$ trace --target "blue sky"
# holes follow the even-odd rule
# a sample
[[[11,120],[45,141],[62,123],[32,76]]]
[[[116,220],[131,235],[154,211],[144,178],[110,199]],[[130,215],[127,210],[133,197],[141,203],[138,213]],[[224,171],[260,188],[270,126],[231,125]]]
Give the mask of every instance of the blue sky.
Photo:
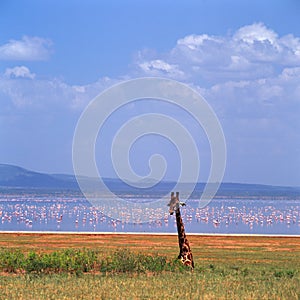
[[[259,183],[279,185],[300,185],[300,126],[299,121],[300,83],[300,4],[297,0],[266,1],[46,1],[3,1],[0,5],[0,25],[2,29],[0,36],[0,162],[15,164],[38,171],[57,173],[72,173],[72,140],[77,120],[90,100],[106,88],[123,80],[146,76],[166,77],[186,83],[201,93],[215,111],[222,125],[227,145],[227,164],[224,181]],[[152,139],[146,139],[144,144],[140,140],[136,145],[133,162],[138,172],[147,173],[145,152],[151,152]],[[161,146],[152,150],[163,154],[170,159],[170,170],[166,177],[171,178],[177,161],[175,148],[159,138],[155,144]],[[200,178],[205,181],[209,167],[209,149],[202,135],[196,143],[201,150],[203,171]],[[194,135],[198,134],[192,122],[184,121],[184,114],[173,110],[179,121],[186,124]],[[103,166],[105,175],[113,176],[112,168]],[[148,104],[147,109],[152,108],[156,111],[167,108]],[[109,141],[114,133],[108,129],[105,135]],[[136,111],[126,116],[137,115],[140,108]]]

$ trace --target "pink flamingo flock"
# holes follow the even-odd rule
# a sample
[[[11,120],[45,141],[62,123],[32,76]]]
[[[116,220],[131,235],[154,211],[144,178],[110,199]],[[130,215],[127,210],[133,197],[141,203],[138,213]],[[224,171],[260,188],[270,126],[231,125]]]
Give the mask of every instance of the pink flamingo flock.
[[[146,217],[150,222],[144,223],[138,221],[133,224],[131,223],[130,212],[126,210],[126,205],[122,209],[122,220],[117,220],[111,219],[101,212],[101,207],[93,207],[87,202],[82,199],[62,197],[50,199],[46,197],[38,198],[34,196],[13,197],[9,196],[4,197],[0,198],[0,230],[48,230],[58,230],[67,229],[67,231],[143,231],[172,232],[176,226],[175,219],[170,217],[167,209],[163,207],[155,210],[150,208],[145,211],[136,212],[142,214],[147,214]],[[186,208],[182,209],[182,217],[189,231],[197,233],[214,232],[230,232],[233,228],[235,232],[243,232],[250,233],[255,229],[259,228],[258,232],[272,232],[276,233],[276,230],[294,234],[300,233],[300,200],[284,202],[285,200],[280,201],[280,206],[278,200],[264,202],[259,200],[251,201],[251,205],[247,202],[222,199],[212,202],[207,206],[203,208],[199,208],[196,201],[191,200],[187,204]]]

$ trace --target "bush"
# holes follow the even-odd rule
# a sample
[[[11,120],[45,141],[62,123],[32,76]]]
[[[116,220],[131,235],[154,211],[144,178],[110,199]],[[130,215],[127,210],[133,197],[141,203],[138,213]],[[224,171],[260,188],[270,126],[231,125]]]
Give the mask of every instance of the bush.
[[[289,278],[293,278],[296,274],[296,271],[294,270],[282,270],[278,271],[274,271],[274,277],[279,278],[285,277]]]
[[[166,257],[157,255],[152,256],[139,253],[134,253],[127,249],[120,249],[115,251],[112,255],[107,257],[102,263],[100,269],[101,272],[116,272],[120,273],[135,272],[139,273],[152,272],[173,271],[177,269],[183,265],[181,263],[177,265],[177,260],[173,263],[168,263]]]
[[[127,249],[120,249],[114,252],[110,255],[101,259],[99,257],[99,253],[95,251],[85,249],[81,250],[75,249],[71,249],[56,251],[49,253],[39,253],[31,250],[26,256],[19,250],[12,250],[0,249],[0,269],[6,272],[25,272],[28,274],[41,274],[64,273],[74,273],[78,275],[93,270],[100,270],[101,272],[124,273],[132,272],[137,273],[153,272],[156,273],[166,271],[182,271],[190,268],[183,266],[181,262],[176,259],[174,262],[168,262],[166,257],[157,255],[147,255],[140,253],[134,253]]]
[[[15,272],[15,273],[22,270],[24,266],[24,255],[20,250],[10,251],[12,250],[2,249],[4,248],[0,249],[0,267],[3,271],[8,272]]]
[[[91,271],[97,263],[97,252],[90,250],[75,250],[71,249],[49,253],[38,253],[31,250],[26,256],[19,250],[12,250],[0,249],[0,269],[6,272],[11,272],[24,271],[27,273],[32,273],[41,274],[69,272],[70,273],[79,273]]]

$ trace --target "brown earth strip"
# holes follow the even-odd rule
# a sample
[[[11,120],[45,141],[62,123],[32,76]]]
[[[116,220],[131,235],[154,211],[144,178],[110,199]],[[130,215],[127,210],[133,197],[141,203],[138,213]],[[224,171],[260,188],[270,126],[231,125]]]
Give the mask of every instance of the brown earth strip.
[[[300,269],[300,237],[233,236],[210,236],[188,235],[196,266],[203,267],[210,265],[245,266],[271,266],[274,268],[293,268]],[[105,255],[121,248],[128,248],[130,251],[143,253],[147,255],[151,254],[164,256],[171,260],[177,259],[179,250],[177,237],[176,235],[122,234],[73,234],[21,233],[0,233],[0,247],[18,249],[25,253],[33,250],[37,252],[51,252],[57,250],[71,248],[89,248],[100,252]]]
[[[133,235],[127,234],[79,234],[54,234],[32,233],[0,233],[0,247],[25,248],[46,251],[50,251],[63,248],[100,248],[105,247],[112,248],[125,247],[134,248],[137,250],[147,249],[152,250],[165,248],[166,250],[177,245],[177,236],[173,235],[149,235],[137,234]],[[300,237],[283,237],[239,236],[209,236],[187,235],[192,247],[197,248],[229,249],[236,250],[248,248],[253,249],[258,248],[270,251],[300,251]]]

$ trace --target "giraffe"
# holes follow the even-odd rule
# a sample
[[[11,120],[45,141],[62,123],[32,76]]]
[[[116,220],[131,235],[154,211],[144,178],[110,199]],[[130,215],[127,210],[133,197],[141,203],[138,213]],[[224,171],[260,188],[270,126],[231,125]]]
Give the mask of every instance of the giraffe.
[[[194,263],[192,253],[189,244],[189,242],[186,236],[183,222],[181,216],[180,209],[180,205],[185,206],[186,204],[179,201],[179,192],[176,192],[176,196],[174,196],[174,192],[172,192],[171,195],[171,199],[168,205],[169,207],[169,212],[172,216],[175,210],[176,215],[176,219],[178,235],[179,248],[180,250],[178,257],[184,265],[189,266],[193,269],[194,267]]]

